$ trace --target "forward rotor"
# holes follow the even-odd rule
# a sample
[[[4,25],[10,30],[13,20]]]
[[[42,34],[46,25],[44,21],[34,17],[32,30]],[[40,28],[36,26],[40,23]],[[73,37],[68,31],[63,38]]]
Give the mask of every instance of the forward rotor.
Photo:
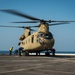
[[[34,27],[39,27],[39,25],[33,26],[12,26],[0,25],[0,27],[4,27],[11,28],[18,28],[29,29],[33,31],[36,31],[30,28]],[[51,26],[63,24],[70,24],[67,22],[63,22],[65,23],[59,23],[49,24],[49,26]]]
[[[32,23],[45,22],[51,23],[54,22],[75,22],[75,21],[63,21],[51,20],[44,20],[31,16],[27,14],[25,14],[15,10],[0,10],[0,11],[12,14],[18,16],[32,20],[34,21],[29,21],[17,22],[12,22],[15,23]]]

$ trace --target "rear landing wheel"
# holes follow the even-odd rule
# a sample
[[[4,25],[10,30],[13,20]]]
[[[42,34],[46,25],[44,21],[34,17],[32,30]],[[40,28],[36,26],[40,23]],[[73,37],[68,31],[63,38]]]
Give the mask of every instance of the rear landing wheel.
[[[36,56],[38,56],[38,52],[36,52]]]
[[[45,56],[50,56],[50,52],[45,52]]]
[[[29,56],[29,52],[27,51],[25,51],[25,56]]]

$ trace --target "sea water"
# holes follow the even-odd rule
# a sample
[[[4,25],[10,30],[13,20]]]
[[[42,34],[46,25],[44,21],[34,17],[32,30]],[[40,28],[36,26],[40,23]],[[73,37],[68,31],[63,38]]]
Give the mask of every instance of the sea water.
[[[0,50],[0,54],[3,55],[11,53],[9,52],[11,51],[6,50],[2,50],[4,51]],[[12,53],[13,55],[15,51],[12,51]]]
[[[56,54],[75,54],[75,51],[56,51]],[[0,50],[0,53],[1,55],[8,54],[11,52],[8,50],[2,50],[4,51]],[[15,52],[15,50],[13,50],[12,53],[13,55]],[[44,51],[40,53],[46,53]]]

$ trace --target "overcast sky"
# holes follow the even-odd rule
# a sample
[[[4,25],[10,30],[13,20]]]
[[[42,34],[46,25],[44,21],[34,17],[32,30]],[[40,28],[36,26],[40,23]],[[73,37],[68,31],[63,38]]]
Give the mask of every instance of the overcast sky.
[[[50,20],[75,20],[75,0],[0,0],[0,10],[5,9],[13,9],[19,11],[23,13],[26,13],[30,15],[41,19]],[[51,29],[49,29],[52,33],[55,39],[55,43],[54,48],[58,51],[75,51],[75,23],[69,23],[71,24],[67,24],[55,26],[48,27]],[[14,48],[15,49],[20,47],[18,45],[19,41],[19,36],[23,34],[23,29],[13,28],[0,28],[0,50],[9,50],[9,48],[13,46]],[[0,12],[0,25],[16,26],[21,26],[38,25],[38,23],[34,24],[13,24],[9,22],[20,21],[24,21],[29,20],[21,17],[20,17],[10,14],[2,12]],[[35,28],[36,31],[39,29]]]

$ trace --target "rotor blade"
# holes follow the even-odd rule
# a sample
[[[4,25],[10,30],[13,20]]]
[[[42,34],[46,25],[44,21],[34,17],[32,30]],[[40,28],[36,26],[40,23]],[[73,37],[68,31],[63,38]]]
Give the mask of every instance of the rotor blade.
[[[40,21],[23,21],[21,22],[10,22],[13,23],[36,23]]]
[[[59,25],[64,24],[69,24],[69,22],[63,22],[61,23],[49,24],[49,26]]]
[[[66,24],[71,24],[68,22],[61,22],[63,23],[59,23],[49,24],[49,26],[59,25]],[[39,25],[35,26],[29,26],[32,27],[39,27]]]
[[[50,20],[49,22],[75,22],[75,21],[54,21]]]
[[[39,25],[35,26],[29,26],[32,27],[39,27]]]
[[[38,26],[10,26],[0,25],[0,27],[6,27],[17,28],[27,28],[36,27],[40,27]]]
[[[30,31],[36,31],[34,29],[30,29]]]
[[[16,28],[26,28],[23,26],[8,26],[0,25],[0,27],[5,27]]]
[[[31,29],[30,25],[29,27],[21,26],[10,26],[0,25],[0,27],[4,27],[13,28],[21,28],[30,29],[32,31],[36,31],[33,29]]]
[[[31,20],[40,20],[40,19],[30,16],[26,14],[21,13],[15,10],[11,10],[7,9],[9,10],[0,10],[1,11],[6,12],[12,14],[19,16],[30,19]]]

